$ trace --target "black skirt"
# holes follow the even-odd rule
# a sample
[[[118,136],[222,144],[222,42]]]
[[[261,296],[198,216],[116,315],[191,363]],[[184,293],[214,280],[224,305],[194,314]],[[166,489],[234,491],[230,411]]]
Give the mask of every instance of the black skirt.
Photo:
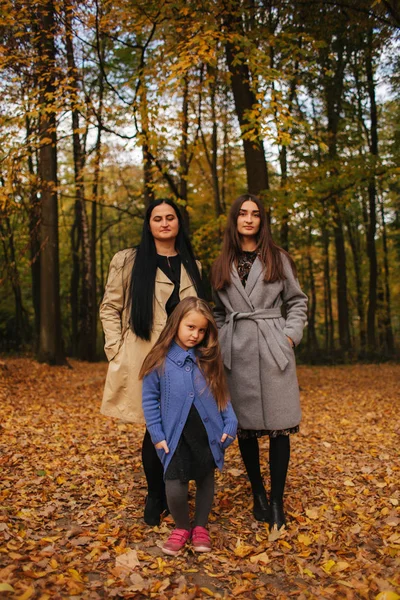
[[[287,436],[291,434],[298,433],[299,431],[299,426],[294,427],[282,430],[252,430],[242,429],[238,428],[237,433],[238,439],[242,439],[257,438],[265,436],[269,436],[271,438],[275,438],[279,436]]]
[[[165,479],[169,480],[173,480],[177,479],[185,483],[191,480],[201,480],[215,468],[216,466],[209,444],[208,435],[197,409],[192,405],[189,414],[180,438],[175,452],[166,471]]]

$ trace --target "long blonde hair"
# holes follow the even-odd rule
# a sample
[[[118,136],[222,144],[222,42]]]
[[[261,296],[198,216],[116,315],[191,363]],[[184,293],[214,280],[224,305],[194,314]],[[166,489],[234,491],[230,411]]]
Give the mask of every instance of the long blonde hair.
[[[200,312],[208,321],[207,331],[201,343],[196,346],[197,362],[216,401],[219,410],[225,409],[228,403],[229,395],[218,338],[218,330],[213,315],[209,306],[205,301],[196,297],[187,297],[181,301],[170,316],[158,340],[144,361],[139,374],[139,379],[143,379],[147,374],[163,365],[167,354],[172,343],[177,335],[181,320],[191,311]]]

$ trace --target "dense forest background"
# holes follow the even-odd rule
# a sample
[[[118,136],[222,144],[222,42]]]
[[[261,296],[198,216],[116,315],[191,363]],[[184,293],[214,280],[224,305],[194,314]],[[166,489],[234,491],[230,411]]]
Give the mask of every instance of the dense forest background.
[[[218,252],[227,211],[232,200],[246,190],[260,195],[266,204],[274,239],[294,256],[302,286],[310,298],[308,326],[300,352],[304,361],[332,361],[394,357],[400,334],[400,180],[400,66],[399,51],[400,11],[396,0],[157,0],[20,0],[1,0],[0,42],[0,351],[33,351],[42,362],[63,363],[66,355],[94,361],[102,356],[102,336],[97,314],[112,254],[139,241],[145,206],[156,197],[170,197],[180,204],[198,256],[206,273]]]

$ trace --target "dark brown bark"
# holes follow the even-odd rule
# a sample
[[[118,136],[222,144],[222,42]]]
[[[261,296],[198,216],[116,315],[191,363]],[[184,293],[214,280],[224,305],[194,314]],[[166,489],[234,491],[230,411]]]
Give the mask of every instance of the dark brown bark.
[[[96,311],[96,305],[93,301],[95,297],[95,292],[92,288],[92,259],[88,217],[84,200],[85,196],[83,173],[85,162],[85,155],[79,132],[80,122],[79,111],[77,107],[78,102],[79,86],[78,74],[75,62],[72,33],[71,16],[72,9],[69,0],[64,0],[66,31],[66,46],[72,119],[72,127],[74,166],[76,200],[75,205],[75,220],[74,227],[78,229],[79,233],[75,238],[81,243],[80,254],[81,268],[79,320],[78,345],[78,357],[84,360],[95,360],[96,350],[96,329],[93,316]],[[75,272],[77,269],[77,251],[80,247],[76,244],[73,249],[75,256],[73,260]],[[76,271],[72,282],[76,287]],[[76,294],[76,289],[71,289],[71,294]]]
[[[217,77],[218,73],[216,68],[208,67],[209,76],[211,77],[210,90],[211,111],[212,125],[211,148],[211,168],[213,188],[215,213],[218,218],[224,212],[221,201],[220,189],[218,173],[218,126],[216,110]]]
[[[97,256],[96,252],[97,230],[97,204],[99,199],[100,177],[102,134],[102,127],[101,125],[103,109],[103,103],[104,85],[102,73],[99,73],[99,88],[98,127],[96,144],[95,148],[94,169],[94,176],[92,193],[93,201],[92,205],[91,224],[90,255],[91,253],[91,270],[90,274],[91,280],[92,304],[94,309],[92,313],[92,320],[93,342],[95,349],[97,344],[97,315],[98,311],[97,302]]]
[[[37,192],[37,183],[32,183],[30,188],[29,197],[29,226],[30,248],[31,280],[32,300],[34,311],[34,316],[35,348],[39,342],[40,329],[40,216],[41,210],[40,199]],[[33,158],[33,150],[30,144],[30,141],[33,130],[30,117],[26,116],[26,126],[28,150],[28,169],[32,182],[36,181],[36,175]]]
[[[152,157],[150,151],[149,140],[148,142],[149,134],[148,109],[146,85],[143,73],[140,83],[140,107],[142,142],[143,172],[143,188],[144,202],[146,207],[155,200],[152,170]]]
[[[367,252],[369,259],[369,277],[368,300],[367,325],[367,333],[368,349],[371,353],[375,352],[376,334],[377,285],[378,272],[377,269],[377,259],[375,238],[376,230],[376,183],[374,175],[372,173],[368,186],[369,214],[369,226],[367,232]],[[375,162],[378,156],[378,132],[377,113],[372,56],[373,52],[373,33],[371,28],[368,33],[368,40],[366,52],[366,69],[368,88],[368,93],[370,101],[370,153],[374,162],[372,168],[375,169]]]
[[[385,215],[383,202],[381,199],[380,204],[380,210],[382,226],[383,259],[384,267],[384,294],[383,321],[385,333],[385,339],[386,349],[389,356],[393,356],[395,351],[391,314],[391,295],[390,291],[389,266],[387,236]]]
[[[183,79],[181,125],[181,142],[179,156],[179,198],[186,203],[181,209],[184,223],[187,232],[190,232],[190,220],[186,205],[188,201],[188,183],[189,165],[190,163],[188,155],[188,141],[189,119],[188,111],[189,107],[189,79],[187,74]]]
[[[65,364],[61,333],[61,320],[59,286],[59,255],[57,177],[57,151],[56,118],[53,100],[56,91],[55,86],[56,55],[55,50],[55,23],[54,19],[55,11],[53,0],[43,0],[38,5],[38,17],[40,25],[38,44],[38,64],[40,88],[39,95],[39,125],[40,147],[38,156],[41,202],[41,223],[40,230],[41,244],[40,267],[40,334],[38,354],[38,360],[52,364]]]
[[[248,65],[237,58],[237,51],[233,43],[226,42],[226,55],[228,67],[231,75],[231,86],[234,98],[236,112],[242,132],[242,138],[247,177],[247,186],[250,193],[262,196],[269,188],[268,168],[265,156],[263,141],[257,123],[249,123],[248,115],[257,103],[254,93],[251,88],[250,79],[250,73]],[[228,31],[235,31],[241,24],[235,21],[233,16],[228,14],[225,19],[225,25]],[[252,128],[255,134],[252,140],[248,139],[246,135],[249,126]]]
[[[325,351],[333,353],[335,348],[334,339],[335,332],[333,314],[331,280],[331,273],[329,251],[329,234],[326,225],[322,225],[322,232],[323,256],[324,264],[323,262],[324,276],[324,310],[325,332]]]
[[[28,316],[23,304],[19,273],[16,258],[14,238],[14,234],[9,217],[3,215],[0,219],[0,234],[2,243],[6,269],[9,281],[10,281],[14,296],[15,317],[13,347],[19,349],[22,343],[28,339],[29,335],[29,327]]]
[[[316,290],[311,250],[313,246],[312,231],[310,226],[308,234],[307,265],[309,288],[308,316],[307,339],[307,348],[309,355],[314,355],[319,348],[316,332],[316,326],[315,322],[317,301]]]
[[[332,50],[336,56],[336,62],[334,66],[330,62],[328,46],[321,51],[322,59],[321,63],[323,67],[334,69],[334,77],[324,76],[323,80],[328,127],[327,126],[330,168],[330,173],[333,180],[337,175],[337,136],[341,110],[344,76],[345,61],[343,40],[337,39]],[[336,286],[338,313],[338,323],[340,346],[345,355],[351,347],[349,320],[349,311],[347,295],[347,270],[345,244],[341,211],[338,196],[333,194],[330,208],[333,220],[333,228],[336,256]]]
[[[351,223],[349,219],[347,221],[347,230],[350,244],[352,251],[355,277],[356,297],[356,302],[359,321],[359,335],[360,349],[362,356],[365,352],[366,348],[366,330],[365,315],[363,293],[363,288],[361,268],[362,259],[361,256],[359,234],[356,226]]]
[[[348,304],[347,291],[347,270],[345,244],[342,220],[340,210],[338,203],[335,198],[333,206],[334,222],[334,227],[333,225],[336,256],[336,281],[337,285],[336,289],[337,293],[338,317],[339,338],[341,350],[346,353],[350,349],[351,345]]]

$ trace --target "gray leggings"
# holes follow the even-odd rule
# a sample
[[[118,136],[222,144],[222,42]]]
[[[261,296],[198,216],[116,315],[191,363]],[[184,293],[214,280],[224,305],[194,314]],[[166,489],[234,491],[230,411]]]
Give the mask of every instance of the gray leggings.
[[[182,529],[190,530],[189,506],[188,501],[188,483],[184,483],[177,479],[166,480],[165,485],[168,506],[177,528]],[[214,469],[201,480],[196,480],[196,490],[194,526],[200,526],[205,527],[208,521],[208,517],[212,506],[214,495]]]

